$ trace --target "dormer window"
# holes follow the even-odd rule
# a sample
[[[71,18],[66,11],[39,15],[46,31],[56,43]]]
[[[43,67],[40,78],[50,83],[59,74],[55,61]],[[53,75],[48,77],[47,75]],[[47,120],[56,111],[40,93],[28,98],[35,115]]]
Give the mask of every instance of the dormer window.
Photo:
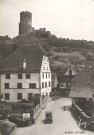
[[[26,59],[24,59],[23,62],[23,69],[27,68],[26,67]]]

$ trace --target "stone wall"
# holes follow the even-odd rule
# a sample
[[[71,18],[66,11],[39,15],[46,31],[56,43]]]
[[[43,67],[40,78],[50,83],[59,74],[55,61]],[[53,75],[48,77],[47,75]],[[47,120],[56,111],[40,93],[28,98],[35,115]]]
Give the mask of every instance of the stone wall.
[[[20,13],[20,17],[19,30],[19,35],[22,34],[28,34],[32,32],[32,13],[25,11],[27,12],[22,12]]]

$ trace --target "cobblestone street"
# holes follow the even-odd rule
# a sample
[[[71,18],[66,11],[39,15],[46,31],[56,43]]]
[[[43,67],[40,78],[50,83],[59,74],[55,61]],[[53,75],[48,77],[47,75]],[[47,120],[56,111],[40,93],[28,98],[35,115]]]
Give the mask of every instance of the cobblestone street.
[[[68,110],[64,111],[63,106],[64,108],[64,104],[66,106],[71,105],[71,99],[65,98],[62,98],[58,99],[59,100],[49,102],[46,107],[42,110],[42,112],[39,117],[35,124],[28,127],[18,128],[17,127],[16,135],[67,135],[65,134],[74,135],[94,135],[94,132],[89,131],[85,130],[85,131],[78,128],[78,126],[76,122],[71,114],[72,113]],[[48,111],[52,111],[53,117],[53,123],[51,124],[44,124],[43,121],[45,117],[45,112]]]

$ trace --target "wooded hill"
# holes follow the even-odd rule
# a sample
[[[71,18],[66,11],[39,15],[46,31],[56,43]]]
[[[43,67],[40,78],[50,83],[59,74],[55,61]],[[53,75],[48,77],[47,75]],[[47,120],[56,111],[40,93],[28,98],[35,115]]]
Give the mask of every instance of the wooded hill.
[[[0,63],[5,62],[2,60],[4,60],[12,53],[17,49],[20,45],[25,44],[37,43],[42,45],[42,47],[46,50],[49,55],[50,62],[51,66],[51,69],[56,71],[57,72],[61,71],[59,70],[64,70],[70,64],[71,64],[75,67],[77,71],[81,70],[82,66],[83,59],[84,60],[89,60],[94,59],[94,43],[93,41],[79,40],[73,40],[62,38],[58,38],[54,35],[49,34],[49,33],[37,30],[34,31],[36,32],[31,33],[28,35],[26,35],[18,36],[12,39],[9,38],[7,39],[3,37],[3,41],[1,36],[0,41]],[[28,48],[28,45],[27,46]]]

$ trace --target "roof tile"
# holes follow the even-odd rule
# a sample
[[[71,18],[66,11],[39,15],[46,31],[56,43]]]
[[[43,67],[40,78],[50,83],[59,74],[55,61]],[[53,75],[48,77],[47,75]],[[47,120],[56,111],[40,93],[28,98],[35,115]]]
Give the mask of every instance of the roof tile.
[[[1,72],[29,72],[36,71],[40,71],[41,67],[42,60],[43,56],[43,54],[46,55],[47,55],[47,54],[41,46],[42,45],[36,44],[31,44],[27,45],[19,45],[18,47],[8,58],[2,65],[1,68]],[[26,67],[27,68],[23,69],[23,65],[22,65],[24,58],[26,61]]]
[[[88,98],[92,98],[92,94],[94,94],[94,61],[85,61],[85,67],[83,69],[73,80],[70,93],[70,97],[75,97]]]

